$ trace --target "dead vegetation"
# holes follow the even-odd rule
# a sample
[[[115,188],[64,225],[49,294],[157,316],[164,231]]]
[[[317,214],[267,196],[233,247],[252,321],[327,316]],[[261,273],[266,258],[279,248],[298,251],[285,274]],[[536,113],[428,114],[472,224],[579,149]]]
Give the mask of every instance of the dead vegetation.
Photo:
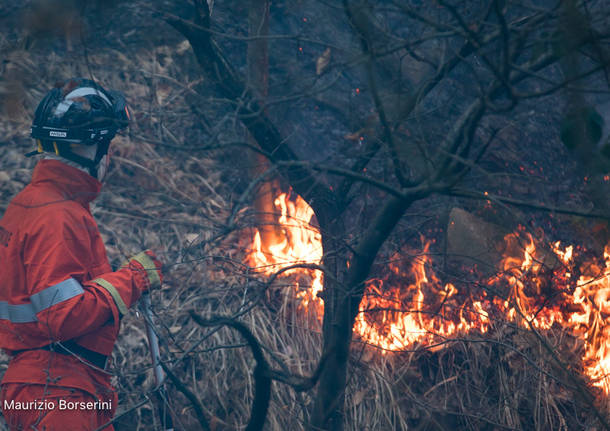
[[[166,265],[166,287],[152,296],[165,364],[197,398],[211,430],[242,429],[249,420],[254,394],[254,359],[242,336],[229,327],[199,327],[189,316],[193,311],[204,318],[233,316],[251,330],[272,369],[307,377],[313,374],[321,354],[321,328],[317,316],[302,312],[295,297],[294,280],[282,277],[271,284],[243,263],[252,239],[253,214],[240,200],[237,157],[231,157],[213,141],[201,143],[193,129],[203,128],[219,135],[227,119],[212,125],[201,115],[201,124],[193,124],[193,113],[202,108],[191,99],[199,90],[200,78],[177,79],[192,61],[186,42],[152,46],[125,44],[59,56],[52,50],[18,50],[8,40],[0,41],[0,50],[8,60],[0,71],[0,90],[3,112],[0,118],[0,212],[27,182],[35,160],[21,157],[33,145],[27,135],[36,103],[58,77],[89,76],[126,94],[137,115],[129,132],[114,141],[112,168],[103,191],[92,208],[104,238],[111,263],[116,266],[133,253],[146,248],[155,249]],[[440,341],[438,346],[386,354],[357,340],[353,343],[346,397],[345,430],[546,430],[603,429],[592,411],[592,400],[582,394],[582,387],[592,389],[584,378],[579,386],[568,377],[581,371],[578,355],[583,343],[556,327],[539,335],[498,318],[487,334]],[[160,430],[154,406],[145,400],[154,386],[143,320],[134,310],[123,321],[121,336],[114,351],[112,368],[120,400],[116,430]],[[313,400],[312,391],[297,391],[287,384],[273,381],[265,430],[305,430]],[[180,430],[201,430],[192,403],[168,382],[170,406]],[[599,390],[594,390],[596,408],[606,416],[608,403]],[[571,368],[565,371],[544,347],[551,346]],[[2,357],[3,370],[8,358]]]

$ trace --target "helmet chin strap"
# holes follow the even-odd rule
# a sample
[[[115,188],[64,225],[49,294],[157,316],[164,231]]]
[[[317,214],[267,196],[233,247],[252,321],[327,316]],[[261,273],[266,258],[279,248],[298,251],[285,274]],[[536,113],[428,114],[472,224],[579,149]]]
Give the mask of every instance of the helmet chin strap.
[[[102,158],[98,164],[97,169],[97,178],[101,183],[105,177],[108,170],[109,164],[109,158],[107,154],[102,157]]]

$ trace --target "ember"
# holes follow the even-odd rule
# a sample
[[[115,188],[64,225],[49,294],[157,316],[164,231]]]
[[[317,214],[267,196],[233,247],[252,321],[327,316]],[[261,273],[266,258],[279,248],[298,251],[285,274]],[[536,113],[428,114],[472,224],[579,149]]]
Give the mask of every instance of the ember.
[[[509,320],[524,328],[549,329],[557,325],[583,341],[582,359],[584,372],[598,388],[610,395],[610,324],[606,324],[610,311],[610,246],[606,247],[603,258],[593,259],[584,250],[556,242],[547,246],[522,229],[504,237],[505,249],[499,272],[492,277],[460,288],[452,283],[442,283],[433,270],[429,252],[430,242],[422,238],[423,247],[420,253],[409,252],[394,256],[384,278],[368,280],[353,331],[365,342],[379,347],[383,353],[421,346],[440,348],[442,341],[475,332],[481,334],[487,332],[497,319]],[[247,255],[247,262],[261,272],[270,275],[282,268],[299,263],[320,263],[322,256],[321,234],[310,223],[314,212],[302,198],[282,194],[274,201],[281,214],[278,219],[284,237],[280,243],[263,246],[259,232],[254,233],[253,250]],[[296,285],[299,307],[313,313],[321,320],[324,302],[316,295],[322,291],[323,281],[322,272],[304,268],[297,268],[284,272],[281,277],[307,276],[308,284],[297,281]]]

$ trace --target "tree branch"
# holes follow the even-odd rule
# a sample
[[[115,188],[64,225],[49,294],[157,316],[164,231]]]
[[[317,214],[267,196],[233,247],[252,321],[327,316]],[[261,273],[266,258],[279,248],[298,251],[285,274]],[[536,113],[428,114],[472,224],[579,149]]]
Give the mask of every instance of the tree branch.
[[[161,362],[160,363],[166,374],[170,380],[174,385],[189,401],[193,407],[197,418],[201,426],[204,431],[209,431],[210,429],[209,424],[206,419],[200,402],[195,395],[171,370],[165,363]]]
[[[239,332],[242,337],[244,337],[250,348],[256,362],[256,366],[254,371],[255,389],[255,393],[249,422],[245,430],[248,431],[258,431],[263,429],[269,405],[271,390],[271,379],[269,375],[269,366],[264,356],[261,348],[256,338],[252,333],[243,323],[229,318],[221,317],[210,319],[204,319],[193,311],[190,311],[190,316],[198,325],[203,327],[216,326],[228,326]]]
[[[205,12],[207,7],[200,7],[193,13],[194,21],[189,21],[171,14],[166,14],[165,20],[188,40],[203,71],[213,79],[218,90],[227,98],[234,101],[241,100],[238,105],[237,114],[263,151],[267,153],[271,162],[276,163],[280,161],[299,161],[298,157],[287,144],[279,131],[267,116],[256,98],[232,66],[221,50],[205,29],[209,29],[210,17]],[[316,211],[318,218],[332,218],[334,214],[333,208],[337,201],[331,191],[323,183],[319,182],[313,173],[304,167],[299,167],[292,169],[281,169],[281,174],[285,176],[297,193],[303,197]],[[325,203],[315,208],[319,201]],[[205,3],[203,0],[196,3]]]
[[[515,206],[562,214],[573,215],[583,217],[610,221],[610,215],[601,213],[594,213],[581,211],[574,209],[559,207],[531,202],[523,200],[469,190],[458,188],[454,188],[444,193],[451,196],[470,198],[474,199],[494,201]]]
[[[368,58],[366,62],[368,81],[371,93],[379,118],[383,132],[383,139],[388,147],[394,168],[394,174],[399,183],[403,187],[411,186],[404,176],[397,148],[392,131],[390,127],[384,106],[379,94],[377,86],[377,82],[374,75],[374,64],[375,54],[368,28],[371,24],[369,21],[369,16],[363,11],[364,7],[360,7],[356,10],[352,10],[348,0],[343,0],[345,12],[351,24],[359,34],[361,42],[361,48],[363,52]],[[358,18],[353,15],[358,13]]]

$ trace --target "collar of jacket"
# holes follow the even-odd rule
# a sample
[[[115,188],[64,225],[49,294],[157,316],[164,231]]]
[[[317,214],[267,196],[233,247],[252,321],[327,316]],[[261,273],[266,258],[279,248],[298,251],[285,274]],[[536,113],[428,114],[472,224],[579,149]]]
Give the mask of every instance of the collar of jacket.
[[[102,184],[96,179],[90,175],[74,167],[68,165],[58,160],[46,159],[38,162],[33,172],[31,184],[34,185],[38,183],[50,183],[69,199],[74,200],[86,206],[98,196],[101,190]]]

